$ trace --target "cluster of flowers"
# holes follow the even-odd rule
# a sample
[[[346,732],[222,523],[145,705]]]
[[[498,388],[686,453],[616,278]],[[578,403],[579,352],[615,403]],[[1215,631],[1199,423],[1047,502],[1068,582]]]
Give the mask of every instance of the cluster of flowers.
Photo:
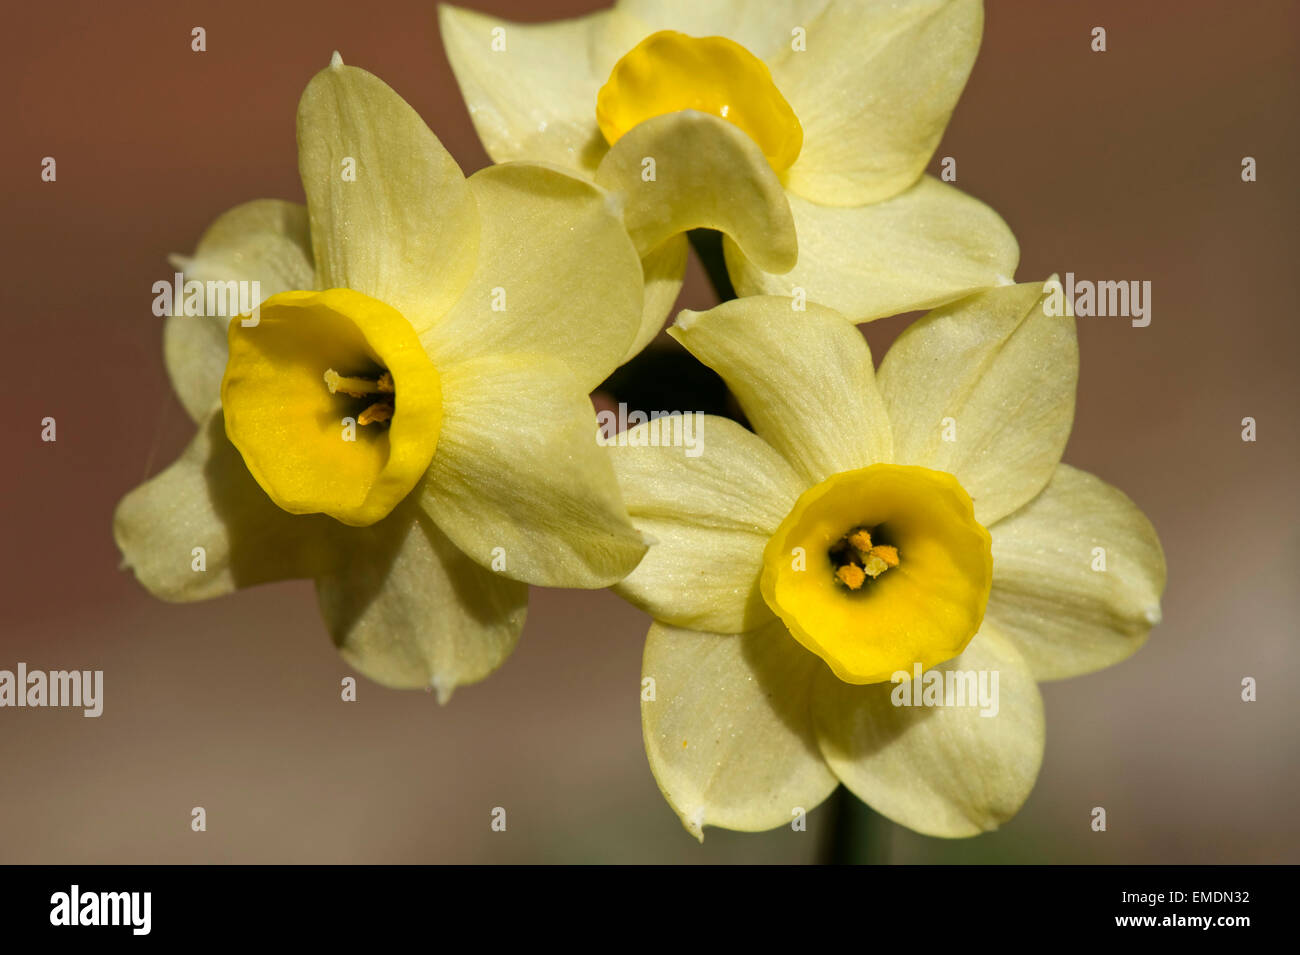
[[[612,9],[564,22],[526,26],[443,6],[441,36],[477,131],[496,164],[467,178],[420,117],[382,80],[335,57],[306,87],[297,113],[299,163],[306,204],[259,199],[221,215],[182,264],[188,279],[260,282],[260,318],[171,316],[164,326],[166,367],[199,432],[180,459],[120,502],[114,536],[140,582],[163,600],[198,600],[278,578],[313,578],[324,622],[347,663],[386,687],[435,687],[440,697],[490,674],[516,646],[530,586],[613,589],[652,616],[643,665],[656,690],[643,701],[644,746],[664,796],[696,836],[706,824],[750,831],[779,827],[842,784],[886,816],[923,833],[962,837],[997,827],[1023,805],[1042,763],[1044,718],[1037,682],[1087,673],[1127,658],[1158,620],[1165,562],[1151,525],[1120,491],[1059,461],[1072,425],[1078,365],[1074,318],[1044,310],[1044,281],[1015,284],[1018,244],[990,208],[924,172],[976,58],[984,19],[980,0],[624,0]],[[689,456],[661,441],[600,441],[589,393],[659,333],[680,290],[692,229],[721,231],[735,300],[678,316],[668,333],[725,380],[753,429],[712,417],[702,452]],[[995,671],[1001,696],[992,720],[972,708],[897,707],[890,683],[929,670]],[[877,368],[856,324],[923,308]],[[207,550],[203,573],[190,566],[194,546]]]

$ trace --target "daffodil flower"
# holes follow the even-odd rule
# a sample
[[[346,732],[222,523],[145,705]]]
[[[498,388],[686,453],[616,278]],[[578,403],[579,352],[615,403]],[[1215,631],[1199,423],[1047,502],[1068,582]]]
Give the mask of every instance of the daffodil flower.
[[[444,45],[481,141],[495,161],[538,159],[581,171],[623,196],[627,226],[646,262],[646,315],[634,351],[659,330],[680,288],[689,228],[721,230],[728,269],[737,293],[792,295],[832,306],[856,322],[942,304],[978,289],[1011,283],[1020,252],[1011,231],[991,208],[924,172],[975,61],[983,28],[981,0],[621,0],[612,9],[549,24],[522,25],[446,5],[439,9]]]
[[[991,289],[930,312],[905,330],[876,371],[860,332],[824,306],[794,312],[787,298],[759,296],[680,316],[669,333],[726,380],[755,431],[725,419],[708,419],[708,445],[695,457],[630,436],[613,453],[632,521],[655,540],[643,562],[615,590],[654,617],[644,654],[643,729],[650,765],[667,800],[697,837],[705,824],[748,831],[777,827],[820,803],[839,783],[894,821],[926,834],[956,838],[993,829],[1016,813],[1032,789],[1044,750],[1044,714],[1037,683],[1108,667],[1135,652],[1159,618],[1166,565],[1151,524],[1123,493],[1060,460],[1072,424],[1078,364],[1074,319],[1045,313],[1041,283]],[[995,706],[907,705],[917,689],[949,675],[997,676]]]
[[[199,433],[178,461],[124,498],[115,517],[114,534],[128,564],[147,589],[167,600],[197,600],[284,578],[314,578],[327,627],[347,662],[384,685],[436,688],[441,697],[490,673],[513,650],[524,621],[528,584],[600,588],[625,576],[646,550],[622,505],[606,450],[597,446],[589,391],[617,365],[638,327],[642,309],[641,264],[608,194],[597,185],[552,168],[521,163],[491,167],[467,178],[418,115],[380,79],[335,57],[306,87],[298,111],[299,164],[307,206],[267,199],[238,206],[220,217],[203,236],[193,257],[180,262],[190,280],[258,281],[266,298],[253,316],[168,317],[164,333],[166,367]]]

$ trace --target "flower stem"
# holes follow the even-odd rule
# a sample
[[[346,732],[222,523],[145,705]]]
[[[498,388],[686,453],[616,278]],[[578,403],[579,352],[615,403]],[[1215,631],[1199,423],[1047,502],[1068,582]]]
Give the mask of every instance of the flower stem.
[[[841,784],[826,802],[831,815],[826,839],[822,847],[821,860],[822,864],[841,865],[884,864],[888,862],[889,823]]]

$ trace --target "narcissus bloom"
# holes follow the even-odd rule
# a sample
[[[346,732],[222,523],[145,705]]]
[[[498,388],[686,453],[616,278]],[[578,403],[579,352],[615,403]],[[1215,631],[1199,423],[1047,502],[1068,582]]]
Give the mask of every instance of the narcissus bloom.
[[[257,281],[265,298],[254,316],[168,317],[164,334],[166,367],[199,432],[179,461],[125,497],[115,514],[115,539],[141,583],[164,600],[197,600],[268,580],[314,578],[328,629],[347,661],[381,684],[436,688],[443,698],[456,686],[483,678],[512,651],[524,622],[528,584],[598,588],[622,578],[646,549],[625,513],[606,451],[597,446],[589,391],[616,367],[639,326],[642,306],[641,263],[610,198],[601,187],[553,168],[519,163],[488,168],[467,179],[413,109],[377,78],[336,57],[305,89],[298,112],[299,159],[307,206],[272,199],[246,203],[219,217],[181,266],[192,281]]]
[[[856,322],[940,304],[981,288],[1010,283],[1018,260],[1018,244],[1001,218],[987,206],[924,172],[971,70],[982,34],[981,0],[621,0],[611,9],[551,24],[521,25],[449,6],[439,7],[444,45],[484,147],[496,161],[540,159],[581,171],[624,196],[627,226],[645,260],[648,293],[638,349],[660,328],[680,285],[686,248],[683,230],[706,227],[724,232],[728,270],[739,294],[795,294],[835,307]]]
[[[643,676],[654,680],[654,699],[641,703],[649,763],[668,801],[697,837],[705,824],[750,831],[790,824],[794,812],[813,808],[841,782],[882,814],[921,833],[956,838],[995,828],[1018,810],[1034,785],[1044,747],[1044,710],[1036,682],[1094,672],[1134,653],[1158,619],[1166,569],[1156,532],[1127,496],[1097,478],[1060,462],[1072,423],[1078,363],[1074,318],[1044,314],[1042,284],[991,289],[931,312],[904,331],[876,371],[862,334],[827,307],[793,311],[789,298],[761,296],[732,301],[704,313],[683,312],[670,333],[727,381],[755,430],[711,418],[703,453],[689,458],[679,448],[640,446],[632,436],[612,452],[632,521],[655,540],[643,561],[615,590],[654,617],[644,654]],[[991,706],[955,705],[945,693],[916,692],[951,677],[996,691]]]

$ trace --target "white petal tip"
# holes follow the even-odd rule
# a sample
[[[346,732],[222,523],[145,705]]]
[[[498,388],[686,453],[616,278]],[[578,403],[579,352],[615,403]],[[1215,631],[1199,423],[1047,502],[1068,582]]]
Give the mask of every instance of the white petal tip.
[[[652,535],[644,532],[639,532],[643,544],[649,548],[658,544],[659,540]]]
[[[678,314],[672,326],[684,331],[689,330],[698,320],[702,313],[689,310],[684,310]]]
[[[607,212],[613,217],[622,221],[624,218],[625,204],[622,196],[610,190],[604,190],[604,204]]]
[[[1011,277],[998,275],[997,277],[997,281],[1000,286],[1007,286],[1016,284],[1015,279]]]
[[[681,815],[682,822],[687,831],[702,843],[704,838],[703,830],[704,816],[704,807],[699,807]]]
[[[341,68],[344,64],[341,55],[336,49],[332,54],[329,64],[330,68]]]
[[[440,705],[446,705],[450,700],[456,684],[447,682],[436,677],[432,680],[430,685],[434,692]]]
[[[172,254],[167,256],[167,263],[179,272],[186,272],[193,260],[191,257],[178,254]]]
[[[1162,619],[1162,612],[1159,605],[1153,605],[1144,610],[1143,615],[1146,621],[1149,625],[1154,626],[1160,623]]]

